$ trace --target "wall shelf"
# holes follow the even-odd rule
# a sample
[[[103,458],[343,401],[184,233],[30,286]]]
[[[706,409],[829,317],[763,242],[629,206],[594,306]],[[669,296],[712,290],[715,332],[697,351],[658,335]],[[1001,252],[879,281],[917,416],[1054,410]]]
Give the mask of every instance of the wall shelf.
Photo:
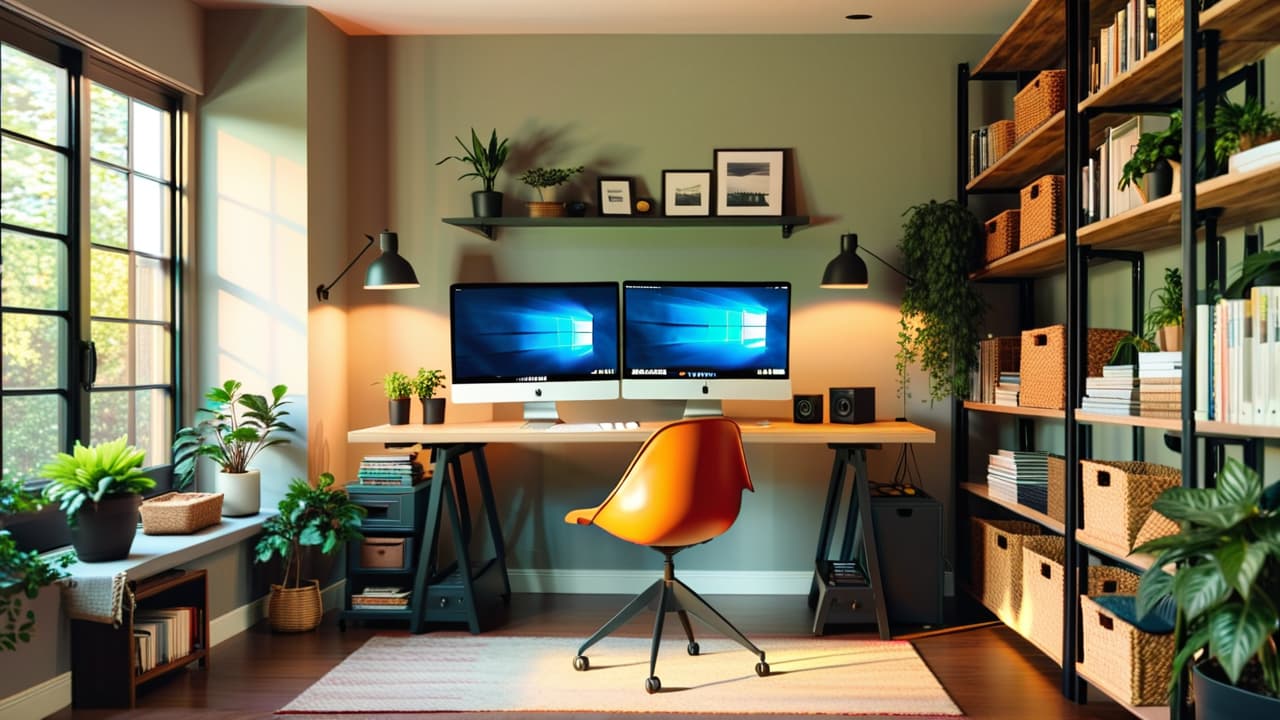
[[[1099,554],[1104,555],[1118,562],[1144,571],[1152,566],[1155,560],[1154,556],[1145,554],[1131,554],[1121,547],[1105,541],[1100,540],[1089,535],[1087,531],[1079,528],[1076,532],[1076,540],[1080,544]]]
[[[970,280],[980,281],[992,279],[1041,277],[1058,272],[1064,267],[1066,255],[1064,234],[1059,234],[1004,256],[970,274]]]
[[[781,227],[782,239],[789,239],[795,227],[809,224],[810,216],[798,215],[762,217],[758,216],[738,217],[713,216],[709,217],[612,216],[564,217],[537,218],[531,217],[507,217],[485,218],[465,217],[443,218],[444,223],[471,230],[492,240],[498,227],[569,228],[600,227],[636,227],[653,228],[676,227]]]
[[[1261,438],[1280,439],[1280,426],[1270,426],[1232,423],[1217,421],[1196,421],[1195,426],[1196,434],[1205,435],[1236,437],[1243,436]]]
[[[1180,431],[1182,426],[1179,418],[1161,418],[1126,415],[1117,415],[1077,410],[1075,415],[1077,422],[1087,424],[1102,424],[1138,427],[1174,431]]]
[[[1018,503],[1013,503],[1002,498],[996,497],[990,494],[988,485],[982,483],[969,482],[960,484],[961,489],[975,496],[986,500],[1002,507],[1026,519],[1041,525],[1059,534],[1065,533],[1065,527],[1063,523],[1048,515]]]
[[[970,411],[1013,415],[1029,417],[1037,417],[1059,419],[1063,419],[1065,415],[1063,410],[1018,406],[1011,406],[965,401],[964,408]]]

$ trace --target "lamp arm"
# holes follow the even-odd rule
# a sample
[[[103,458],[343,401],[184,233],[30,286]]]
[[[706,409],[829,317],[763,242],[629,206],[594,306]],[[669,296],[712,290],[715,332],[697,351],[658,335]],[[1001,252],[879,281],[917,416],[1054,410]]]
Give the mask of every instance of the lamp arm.
[[[316,287],[316,293],[318,301],[326,301],[329,297],[329,292],[337,283],[351,268],[368,249],[372,246],[375,241],[371,235],[366,234],[367,243],[347,265],[343,269],[333,281],[327,285],[322,284]]]
[[[900,270],[870,250],[864,245],[860,245],[859,249],[865,252],[885,266],[903,277],[910,282],[915,282],[915,278]]]

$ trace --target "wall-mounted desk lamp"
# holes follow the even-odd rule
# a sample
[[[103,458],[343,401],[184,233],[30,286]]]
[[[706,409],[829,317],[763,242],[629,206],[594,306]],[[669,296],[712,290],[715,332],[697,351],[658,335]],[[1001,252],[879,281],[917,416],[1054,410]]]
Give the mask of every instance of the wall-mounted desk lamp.
[[[410,263],[398,254],[398,238],[396,233],[384,230],[379,235],[381,254],[367,267],[364,286],[367,289],[378,289],[383,290],[415,288],[421,286]],[[374,243],[374,238],[366,234],[368,242],[330,284],[317,286],[316,294],[319,301],[327,300],[331,289],[351,268]]]
[[[827,264],[820,286],[827,289],[864,289],[868,287],[868,272],[866,264],[857,254],[859,248],[856,233],[841,234],[841,249],[839,254]],[[861,249],[887,267],[905,278],[909,282],[913,282],[913,278],[895,267],[865,247]]]

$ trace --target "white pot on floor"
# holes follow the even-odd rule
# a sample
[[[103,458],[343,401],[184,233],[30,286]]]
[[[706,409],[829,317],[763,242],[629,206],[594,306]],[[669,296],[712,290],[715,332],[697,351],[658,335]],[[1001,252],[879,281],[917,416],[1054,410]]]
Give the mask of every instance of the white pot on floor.
[[[254,469],[241,473],[216,472],[213,493],[223,493],[222,517],[240,517],[256,515],[260,508],[260,470]]]

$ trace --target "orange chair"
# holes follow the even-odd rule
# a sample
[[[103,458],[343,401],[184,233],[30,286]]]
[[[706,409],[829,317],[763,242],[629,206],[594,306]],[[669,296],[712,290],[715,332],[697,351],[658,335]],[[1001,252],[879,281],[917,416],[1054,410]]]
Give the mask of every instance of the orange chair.
[[[643,445],[610,495],[597,507],[570,511],[564,519],[568,524],[595,525],[624,541],[648,546],[664,554],[664,576],[639,595],[580,646],[573,667],[582,672],[590,667],[585,651],[658,599],[646,691],[655,694],[662,686],[654,671],[665,615],[676,611],[688,639],[687,653],[697,656],[699,652],[688,617],[689,612],[759,657],[755,672],[762,677],[770,674],[764,653],[690,588],[674,576],[673,556],[687,547],[709,541],[730,529],[740,510],[742,490],[753,491],[743,451],[739,426],[733,421],[720,416],[671,422],[658,430]]]

